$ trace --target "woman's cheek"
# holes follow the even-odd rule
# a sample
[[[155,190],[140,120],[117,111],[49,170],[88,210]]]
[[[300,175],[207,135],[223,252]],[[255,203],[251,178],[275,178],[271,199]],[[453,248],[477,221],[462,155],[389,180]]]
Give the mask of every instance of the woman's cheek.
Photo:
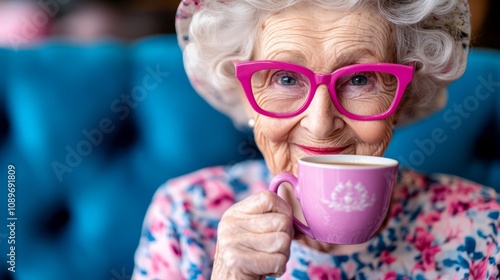
[[[387,147],[392,138],[392,120],[383,120],[379,121],[368,121],[355,127],[351,126],[356,133],[359,141],[356,146],[356,154],[368,155],[373,156],[383,156]]]
[[[290,149],[288,141],[290,130],[286,124],[286,122],[280,122],[266,118],[259,119],[257,116],[255,124],[254,131],[256,144],[263,155],[270,170],[274,174],[284,171],[291,171],[291,165]]]
[[[373,145],[386,144],[391,140],[392,136],[392,121],[386,120],[380,120],[378,121],[358,121],[354,124],[351,125],[351,127],[362,143],[367,144]]]
[[[255,131],[254,134],[256,143],[264,158],[269,169],[272,174],[277,174],[281,168],[279,168],[280,163],[279,158],[275,155],[277,154],[276,149],[276,145],[271,142],[269,138],[265,136],[265,134],[260,131]]]

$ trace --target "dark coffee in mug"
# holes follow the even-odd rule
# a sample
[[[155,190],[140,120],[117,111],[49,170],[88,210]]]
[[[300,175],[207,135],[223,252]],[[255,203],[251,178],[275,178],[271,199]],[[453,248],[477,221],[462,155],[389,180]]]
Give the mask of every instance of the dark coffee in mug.
[[[361,166],[365,167],[370,166],[385,166],[382,164],[371,163],[357,162],[319,162],[317,163],[332,165],[350,166]]]

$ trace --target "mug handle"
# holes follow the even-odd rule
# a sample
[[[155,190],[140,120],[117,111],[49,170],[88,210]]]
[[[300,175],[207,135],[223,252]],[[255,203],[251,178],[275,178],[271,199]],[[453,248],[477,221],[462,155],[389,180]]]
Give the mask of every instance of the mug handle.
[[[298,187],[298,179],[292,174],[285,172],[283,172],[274,177],[270,183],[269,190],[277,194],[278,194],[278,189],[281,184],[285,182],[290,183],[294,190],[294,195],[300,202]],[[298,229],[309,237],[315,239],[314,235],[309,227],[305,225],[299,220],[294,216],[293,219],[293,223]]]

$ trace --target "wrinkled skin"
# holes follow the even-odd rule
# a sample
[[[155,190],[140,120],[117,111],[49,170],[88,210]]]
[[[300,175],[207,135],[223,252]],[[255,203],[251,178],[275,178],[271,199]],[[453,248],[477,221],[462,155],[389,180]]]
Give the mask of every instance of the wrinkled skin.
[[[255,60],[267,59],[285,61],[303,65],[318,73],[326,74],[349,64],[377,62],[393,62],[394,58],[392,26],[371,10],[348,13],[325,9],[306,3],[283,10],[266,18],[258,34],[254,56]],[[315,249],[326,252],[348,252],[365,245],[332,245],[319,242],[295,233],[292,221],[293,213],[300,218],[300,208],[290,189],[281,187],[280,197],[268,191],[256,194],[234,205],[224,215],[218,228],[218,240],[212,279],[263,279],[267,276],[278,276],[284,273],[289,256],[291,241],[295,238]],[[341,153],[348,154],[382,156],[392,137],[392,131],[395,115],[380,121],[357,121],[349,119],[338,112],[331,100],[326,87],[321,85],[308,109],[300,115],[291,118],[281,119],[271,118],[257,114],[248,106],[247,110],[249,117],[255,119],[254,131],[257,143],[271,172],[275,174],[286,171],[297,175],[297,167],[298,159],[309,154],[298,146],[317,147],[346,147]]]

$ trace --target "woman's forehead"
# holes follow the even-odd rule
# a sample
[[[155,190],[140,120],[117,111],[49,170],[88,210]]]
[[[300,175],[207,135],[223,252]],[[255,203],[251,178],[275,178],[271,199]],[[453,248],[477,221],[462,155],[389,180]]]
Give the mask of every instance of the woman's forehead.
[[[257,59],[291,60],[290,62],[300,64],[304,61],[315,59],[323,60],[327,57],[335,60],[341,59],[343,64],[347,63],[355,57],[359,59],[376,60],[390,60],[394,43],[391,24],[386,21],[380,16],[374,15],[372,10],[364,10],[352,12],[329,10],[310,4],[286,8],[275,14],[269,15],[263,22],[258,34],[255,55]]]

